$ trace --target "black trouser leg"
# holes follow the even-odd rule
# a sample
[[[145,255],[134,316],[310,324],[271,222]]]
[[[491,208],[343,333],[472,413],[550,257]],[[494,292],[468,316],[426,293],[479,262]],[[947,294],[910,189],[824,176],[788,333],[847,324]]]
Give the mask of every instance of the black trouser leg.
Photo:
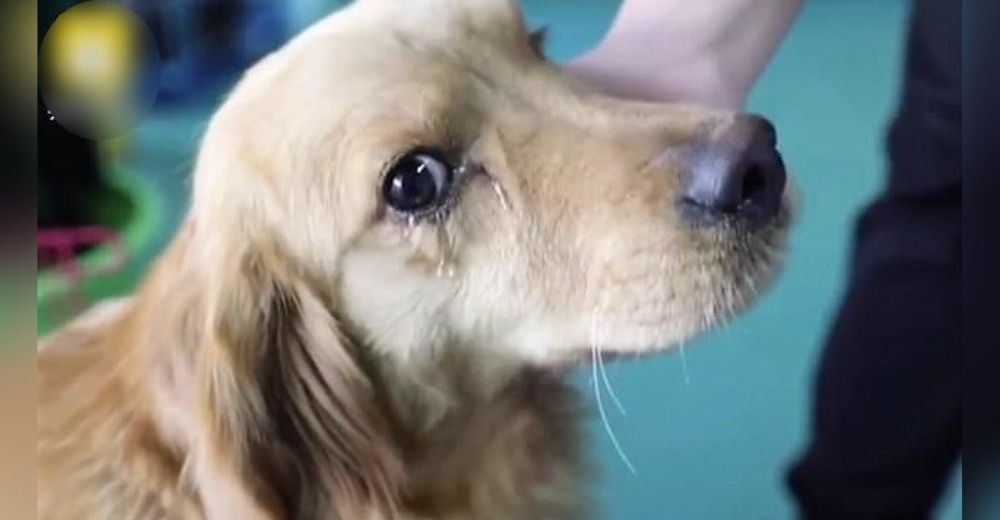
[[[789,478],[804,517],[838,519],[925,518],[936,502],[956,460],[961,444],[961,273],[960,263],[946,258],[927,259],[912,251],[910,255],[882,253],[882,243],[896,234],[940,238],[941,231],[927,215],[929,201],[910,207],[908,202],[882,200],[871,207],[861,221],[856,263],[864,265],[854,275],[822,358],[817,380],[813,419],[813,437],[805,455],[795,466]],[[935,213],[951,213],[951,201],[936,201]]]
[[[918,1],[911,21],[903,99],[889,135],[890,174],[885,192],[867,208],[858,223],[849,285],[827,341],[817,374],[810,443],[789,474],[789,484],[805,519],[921,519],[929,516],[955,464],[961,448],[962,271],[961,266],[961,24],[960,3],[947,0]]]

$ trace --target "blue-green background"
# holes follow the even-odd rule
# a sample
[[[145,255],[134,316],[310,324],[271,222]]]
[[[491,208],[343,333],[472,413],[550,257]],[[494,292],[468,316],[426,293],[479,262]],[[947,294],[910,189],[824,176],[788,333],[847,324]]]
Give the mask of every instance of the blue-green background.
[[[787,266],[779,282],[754,310],[725,328],[688,345],[683,356],[677,352],[646,360],[609,365],[610,378],[629,415],[622,417],[610,406],[609,416],[618,438],[639,472],[633,476],[618,458],[601,424],[595,419],[589,423],[589,441],[599,473],[594,491],[603,518],[618,520],[649,519],[793,519],[795,511],[783,484],[786,468],[806,439],[812,375],[825,332],[843,287],[852,218],[881,185],[884,171],[883,132],[896,100],[908,3],[900,0],[809,0],[793,29],[752,94],[748,108],[771,117],[780,132],[780,148],[804,196],[801,216],[792,236]],[[127,290],[170,235],[186,209],[192,156],[205,123],[219,97],[213,94],[196,101],[156,109],[133,134],[125,154],[125,167],[140,176],[156,200],[153,224],[122,281],[87,289],[92,296]],[[598,41],[615,13],[618,1],[525,0],[522,4],[531,23],[549,26],[548,54],[556,60],[570,59]],[[944,503],[940,518],[961,519],[960,483],[956,481]],[[590,392],[588,371],[579,374],[581,389]]]

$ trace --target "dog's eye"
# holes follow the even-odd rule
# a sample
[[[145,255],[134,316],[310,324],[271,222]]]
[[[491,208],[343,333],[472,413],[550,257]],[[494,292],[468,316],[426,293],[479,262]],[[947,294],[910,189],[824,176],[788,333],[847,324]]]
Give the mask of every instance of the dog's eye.
[[[434,208],[445,200],[452,181],[452,168],[442,159],[432,152],[426,151],[417,151],[404,154],[389,170],[383,186],[383,197],[388,205],[401,212],[418,212]]]

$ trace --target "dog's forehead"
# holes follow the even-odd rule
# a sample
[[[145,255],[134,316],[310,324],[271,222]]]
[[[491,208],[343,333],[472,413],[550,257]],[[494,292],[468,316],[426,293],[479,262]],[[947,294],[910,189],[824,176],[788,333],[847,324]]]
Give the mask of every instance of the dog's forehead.
[[[374,37],[381,33],[392,33],[425,44],[452,44],[457,39],[468,39],[470,43],[483,40],[494,40],[493,43],[514,42],[527,36],[517,3],[511,0],[358,0],[348,7],[329,16],[307,31],[304,36],[360,31]]]
[[[461,69],[475,69],[481,76],[493,76],[495,71],[515,67],[520,68],[532,62],[538,55],[517,4],[508,0],[360,0],[345,10],[334,14],[318,24],[312,32],[331,41],[347,42],[357,53],[367,54],[371,62],[391,63],[393,68],[419,74],[422,67],[455,66]],[[337,52],[341,59],[346,52]]]
[[[341,102],[332,111],[360,117],[376,117],[384,113],[392,113],[394,117],[409,114],[427,123],[460,106],[469,107],[472,99],[488,91],[503,97],[528,98],[522,90],[547,90],[550,82],[534,83],[530,79],[541,63],[517,4],[507,0],[361,0],[315,24],[280,52],[286,59],[278,59],[273,74],[259,74],[285,86],[291,77],[301,77],[300,85],[314,96],[352,102],[345,109]]]

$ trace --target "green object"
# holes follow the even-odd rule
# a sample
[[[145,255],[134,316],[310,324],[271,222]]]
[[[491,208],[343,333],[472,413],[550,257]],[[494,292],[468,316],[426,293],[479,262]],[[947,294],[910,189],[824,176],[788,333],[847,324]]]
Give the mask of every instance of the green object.
[[[37,329],[40,336],[57,326],[72,314],[82,311],[79,307],[101,299],[131,292],[147,267],[139,253],[149,248],[162,227],[163,207],[161,197],[149,180],[115,164],[106,169],[103,176],[107,189],[94,199],[91,212],[95,222],[112,228],[119,233],[120,244],[105,244],[90,249],[78,258],[81,274],[80,279],[74,282],[58,267],[52,267],[39,271],[37,282]],[[123,264],[110,273],[101,269],[115,260],[116,248],[123,248],[126,256]]]

